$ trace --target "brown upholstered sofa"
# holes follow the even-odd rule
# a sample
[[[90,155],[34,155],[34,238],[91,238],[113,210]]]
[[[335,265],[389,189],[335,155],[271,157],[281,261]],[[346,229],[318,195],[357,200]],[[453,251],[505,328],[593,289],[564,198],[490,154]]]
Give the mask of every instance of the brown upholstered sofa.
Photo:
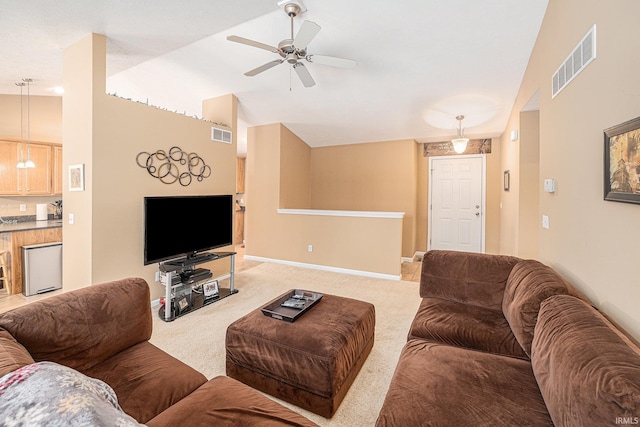
[[[413,322],[377,421],[377,426],[473,425],[478,426],[601,426],[638,423],[640,415],[640,349],[586,301],[577,295],[570,285],[550,268],[536,261],[504,256],[443,251],[430,251],[424,256],[420,288],[421,304]]]
[[[65,293],[0,314],[0,424],[6,425],[36,416],[41,425],[66,425],[78,422],[83,425],[135,425],[139,422],[150,426],[207,425],[316,426],[312,422],[233,379],[222,376],[207,380],[202,374],[149,343],[152,329],[152,318],[148,283],[141,279],[126,279]],[[113,390],[118,399],[107,409],[99,407]],[[76,395],[87,390],[103,392],[103,397]],[[52,416],[68,416],[74,419],[48,420]],[[74,384],[71,391],[64,390],[70,381]],[[61,393],[67,393],[69,398],[58,399]],[[59,399],[54,408],[46,406]],[[102,380],[110,389],[94,379]],[[65,379],[58,384],[59,377]]]

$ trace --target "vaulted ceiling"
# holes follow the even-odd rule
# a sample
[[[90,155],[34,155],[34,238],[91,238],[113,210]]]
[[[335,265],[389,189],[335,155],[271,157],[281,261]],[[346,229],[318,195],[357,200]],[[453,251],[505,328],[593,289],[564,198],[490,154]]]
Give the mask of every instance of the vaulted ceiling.
[[[279,57],[276,53],[228,41],[227,36],[236,35],[274,46],[291,35],[290,20],[276,0],[136,0],[96,0],[70,1],[26,0],[22,1],[1,1],[0,28],[0,94],[19,94],[15,82],[32,77],[31,94],[54,95],[52,88],[62,84],[62,57],[64,49],[92,32],[107,35],[107,92],[188,114],[201,116],[201,100],[231,93],[239,97],[239,151],[244,151],[246,126],[281,122],[313,147],[388,140],[413,139],[424,142],[445,140],[456,134],[456,115],[463,114],[467,137],[493,137],[503,132],[545,12],[548,0],[405,0],[396,2],[377,0],[302,0],[307,10],[294,19],[294,35],[306,19],[319,25],[322,29],[308,45],[308,53],[355,59],[359,66],[351,70],[304,62],[317,85],[306,89],[286,62],[250,78],[242,74]]]

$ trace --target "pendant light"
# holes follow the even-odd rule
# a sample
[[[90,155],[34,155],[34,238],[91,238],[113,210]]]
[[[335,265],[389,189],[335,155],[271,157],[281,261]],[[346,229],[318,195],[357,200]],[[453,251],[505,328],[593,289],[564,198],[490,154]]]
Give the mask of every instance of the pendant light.
[[[20,87],[20,158],[16,166],[19,170],[25,168],[24,156],[23,145],[23,104],[22,106],[23,100],[23,87],[27,84],[23,82],[15,83],[15,84]]]
[[[27,137],[28,135],[27,142],[27,160],[25,163],[25,168],[35,168],[35,163],[31,160],[30,155],[30,84],[34,79],[26,78],[22,80],[27,84]]]
[[[464,119],[464,115],[458,115],[455,119],[459,121],[457,132],[458,132],[457,137],[451,141],[455,152],[462,155],[466,150],[469,139],[463,136],[462,121]]]

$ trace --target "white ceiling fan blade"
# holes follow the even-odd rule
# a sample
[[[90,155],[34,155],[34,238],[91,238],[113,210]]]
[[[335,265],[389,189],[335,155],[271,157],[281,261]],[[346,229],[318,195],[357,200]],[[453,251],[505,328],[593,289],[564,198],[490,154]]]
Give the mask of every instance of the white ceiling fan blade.
[[[356,68],[358,63],[354,60],[335,57],[322,55],[308,55],[306,58],[308,62],[314,63],[336,67],[343,68]]]
[[[308,45],[318,33],[321,28],[318,24],[310,21],[304,21],[293,41],[293,45],[298,49],[305,49]]]
[[[227,40],[247,45],[259,48],[273,52],[278,54],[278,48],[259,42],[241,37],[233,35],[227,37]]]
[[[271,68],[282,63],[285,60],[283,59],[279,60],[275,60],[267,63],[243,74],[246,76],[254,76]]]
[[[305,87],[311,87],[315,85],[315,82],[310,74],[308,70],[302,63],[299,62],[295,64],[294,63],[293,67],[301,81]]]

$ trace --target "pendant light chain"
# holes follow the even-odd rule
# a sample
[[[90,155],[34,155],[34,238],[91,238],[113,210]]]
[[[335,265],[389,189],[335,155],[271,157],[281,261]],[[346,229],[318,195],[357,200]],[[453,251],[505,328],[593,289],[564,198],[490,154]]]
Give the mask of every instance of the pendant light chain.
[[[24,82],[14,83],[20,87],[20,158],[16,166],[17,168],[21,169],[25,167],[24,156],[24,152],[23,145],[24,147],[23,134],[23,88],[26,84]]]
[[[35,168],[35,163],[31,160],[30,155],[31,154],[30,149],[30,84],[34,80],[30,78],[26,78],[22,80],[27,84],[27,134],[28,138],[27,143],[27,160],[25,163],[25,168]]]

